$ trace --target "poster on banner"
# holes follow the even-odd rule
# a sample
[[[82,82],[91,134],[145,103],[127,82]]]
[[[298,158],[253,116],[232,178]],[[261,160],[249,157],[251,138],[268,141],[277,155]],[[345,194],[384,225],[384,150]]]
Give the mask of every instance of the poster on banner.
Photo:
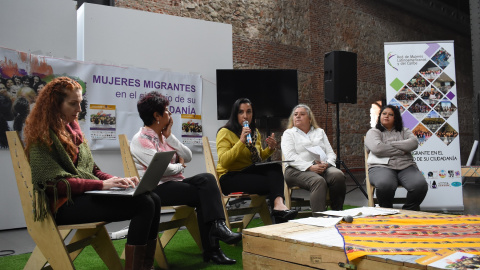
[[[90,115],[89,119],[90,123],[90,135],[93,140],[98,139],[105,139],[116,140],[116,126],[115,105],[94,104],[90,104]]]
[[[386,95],[387,103],[396,106],[402,114],[404,126],[410,129],[417,137],[419,146],[412,154],[420,170],[425,177],[429,186],[427,196],[421,205],[422,209],[445,210],[463,210],[463,200],[462,189],[458,113],[454,49],[454,41],[433,41],[429,42],[397,42],[384,44],[385,58]]]
[[[0,148],[8,147],[3,137],[6,130],[21,130],[24,124],[24,119],[35,105],[35,98],[45,85],[56,77],[67,76],[77,81],[82,85],[83,91],[82,111],[78,118],[81,128],[90,144],[92,150],[103,149],[110,150],[119,149],[118,134],[126,134],[129,139],[142,127],[143,123],[138,114],[136,104],[141,97],[152,91],[157,91],[166,97],[169,101],[168,109],[172,114],[172,118],[175,124],[172,129],[172,134],[178,138],[182,138],[182,115],[193,115],[191,119],[197,121],[201,128],[202,80],[200,74],[191,74],[163,71],[156,71],[138,68],[113,66],[41,56],[4,48],[0,48],[0,106],[4,106],[0,112]],[[201,145],[201,141],[195,140],[187,140],[186,145]],[[201,129],[195,132],[195,136],[202,136]],[[14,114],[7,113],[13,109]]]
[[[201,115],[183,114],[181,115],[182,121],[182,143],[188,145],[190,144],[197,145],[202,143],[202,126]]]

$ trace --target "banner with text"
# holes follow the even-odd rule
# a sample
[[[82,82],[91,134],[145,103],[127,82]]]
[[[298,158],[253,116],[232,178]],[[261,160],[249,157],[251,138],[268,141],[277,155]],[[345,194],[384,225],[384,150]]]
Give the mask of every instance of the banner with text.
[[[151,91],[157,91],[168,98],[170,104],[168,108],[172,114],[174,124],[171,132],[181,141],[185,132],[182,133],[183,119],[195,119],[195,136],[182,141],[188,145],[201,145],[201,124],[202,80],[199,74],[188,74],[164,71],[155,71],[138,68],[97,64],[35,55],[4,48],[0,48],[0,106],[2,106],[0,113],[0,134],[5,134],[4,130],[16,130],[21,131],[25,116],[35,104],[36,96],[49,81],[56,77],[67,76],[76,80],[83,86],[83,94],[82,111],[79,116],[79,122],[85,135],[89,141],[92,149],[119,149],[119,144],[117,138],[119,134],[126,134],[129,139],[142,127],[143,123],[138,114],[136,104],[141,97]],[[6,147],[0,136],[0,148]],[[28,106],[21,106],[24,102]]]
[[[454,49],[453,41],[434,41],[430,42],[410,42],[384,43],[385,62],[386,92],[387,103],[398,107],[402,114],[404,126],[410,129],[418,137],[419,148],[412,153],[416,162],[429,184],[429,189],[426,197],[421,206],[424,209],[455,210],[463,210],[463,203],[460,152],[458,114]]]

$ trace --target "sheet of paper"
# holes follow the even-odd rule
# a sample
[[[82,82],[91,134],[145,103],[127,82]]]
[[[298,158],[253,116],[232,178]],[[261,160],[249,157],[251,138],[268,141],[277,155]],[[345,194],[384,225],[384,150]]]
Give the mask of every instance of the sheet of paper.
[[[294,222],[303,224],[316,226],[323,227],[327,227],[334,226],[339,223],[342,219],[341,217],[335,218],[331,218],[313,217],[308,217],[310,218],[306,218],[291,220],[288,222]]]
[[[446,249],[443,249],[419,259],[415,261],[420,264],[427,265],[434,267],[445,269],[480,269],[479,263],[480,261],[480,256],[478,255],[460,252],[457,252]]]
[[[389,163],[389,157],[379,157],[375,155],[371,152],[370,151],[367,162],[369,164],[385,164],[385,165]]]
[[[326,227],[324,228],[319,228],[318,230],[314,231],[309,230],[308,232],[303,231],[290,233],[286,236],[286,238],[308,243],[317,243],[323,246],[327,246],[343,248],[344,242],[342,236],[340,235],[335,227]]]
[[[374,216],[383,215],[387,215],[398,214],[400,210],[388,209],[383,209],[371,207],[363,207],[359,208],[354,208],[346,210],[340,211],[336,211],[332,210],[321,212],[315,212],[324,215],[333,216],[346,217],[344,216],[361,217]]]
[[[327,157],[326,154],[320,146],[315,146],[311,147],[305,147],[307,151],[309,151],[312,156],[314,156],[314,159],[319,161],[323,161],[325,162],[327,161]]]

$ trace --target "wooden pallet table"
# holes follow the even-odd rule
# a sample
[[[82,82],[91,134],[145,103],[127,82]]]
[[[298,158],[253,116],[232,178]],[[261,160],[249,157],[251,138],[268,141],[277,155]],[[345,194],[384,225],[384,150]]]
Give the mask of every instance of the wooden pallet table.
[[[341,238],[335,228],[325,228],[292,222],[266,226],[243,230],[243,269],[247,270],[252,269],[293,269],[298,270],[317,269],[334,270],[349,269],[382,270],[433,270],[438,268],[417,264],[415,260],[424,256],[408,255],[381,255],[365,256],[352,261],[348,265],[346,256],[343,249],[343,239],[339,245],[338,239],[333,239],[337,236]],[[416,215],[430,215],[433,213],[405,211],[401,211],[401,214]]]

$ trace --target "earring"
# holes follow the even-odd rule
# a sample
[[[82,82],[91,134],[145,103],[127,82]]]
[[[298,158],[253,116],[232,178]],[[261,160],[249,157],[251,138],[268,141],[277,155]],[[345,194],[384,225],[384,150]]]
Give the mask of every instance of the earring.
[[[160,124],[158,120],[157,123],[158,124]]]

